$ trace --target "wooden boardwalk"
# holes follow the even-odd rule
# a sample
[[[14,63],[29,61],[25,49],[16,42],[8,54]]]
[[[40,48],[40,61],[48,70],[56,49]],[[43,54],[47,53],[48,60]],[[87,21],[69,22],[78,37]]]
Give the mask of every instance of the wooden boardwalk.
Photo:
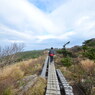
[[[48,79],[47,80],[47,86],[45,95],[75,95],[73,93],[73,89],[72,88],[68,83],[63,75],[59,69],[56,70],[55,67],[54,62],[50,63],[49,61],[49,57],[47,57],[45,61],[45,63],[43,67],[43,69],[41,73],[41,77]],[[59,84],[60,82],[60,86]]]
[[[65,93],[65,95],[74,95],[72,91],[73,91],[72,87],[70,86],[63,75],[59,69],[57,69],[57,73],[60,80],[61,84],[64,89]]]
[[[54,63],[54,62],[50,63],[49,64],[48,73],[47,86],[46,95],[61,95],[60,92],[59,82],[58,81],[55,68]]]
[[[41,77],[46,78],[47,67],[48,63],[48,55],[45,61],[45,64],[44,65],[41,73]]]

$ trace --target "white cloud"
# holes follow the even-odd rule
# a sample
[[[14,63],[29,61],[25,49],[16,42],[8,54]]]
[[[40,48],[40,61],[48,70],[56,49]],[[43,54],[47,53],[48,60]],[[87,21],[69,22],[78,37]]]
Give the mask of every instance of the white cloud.
[[[36,36],[43,35],[59,35],[57,34],[61,33],[60,29],[48,16],[48,15],[43,12],[36,7],[32,4],[31,4],[26,0],[10,0],[6,1],[8,0],[2,0],[4,1],[0,1],[1,6],[0,7],[1,7],[0,10],[0,14],[3,19],[6,20],[7,23],[9,24],[8,27],[3,27],[2,23],[1,22],[1,26],[3,29],[4,33],[8,32],[7,33],[9,34],[10,32],[11,35],[14,34],[14,36],[19,35],[19,36],[23,36],[25,38],[32,39],[36,39]],[[13,28],[12,26],[16,27],[17,30],[11,28]]]
[[[28,28],[31,28],[35,31],[40,34],[40,32],[43,33],[44,31],[49,32],[53,32],[54,34],[53,29],[54,31],[54,27],[56,31],[56,27],[53,22],[49,19],[47,15],[40,10],[32,4],[31,4],[26,0],[8,0],[8,1],[7,5],[6,2],[7,0],[2,0],[4,1],[0,1],[1,6],[0,11],[0,15],[2,15],[2,16],[6,21],[7,22],[12,25],[16,26],[18,29],[23,30],[27,29],[28,31]]]
[[[45,40],[51,39],[62,40],[69,40],[69,37],[74,35],[76,34],[72,31],[66,33],[59,35],[61,36],[55,35],[42,35],[37,37],[38,39],[39,44],[40,43]]]
[[[24,41],[20,40],[6,40],[10,43],[24,43]]]
[[[0,36],[3,39],[7,38],[10,42],[24,42],[29,44],[34,42],[35,43],[41,43],[46,40],[52,39],[59,40],[63,40],[64,42],[68,40],[74,40],[74,38],[77,42],[77,39],[82,40],[88,39],[89,38],[94,37],[95,33],[94,31],[95,29],[95,8],[94,3],[95,5],[95,0],[68,0],[65,2],[64,2],[61,0],[63,4],[53,11],[52,13],[48,14],[45,12],[44,12],[35,6],[27,0],[0,0],[0,19],[2,19],[0,23]],[[56,0],[56,2],[48,0],[46,1],[51,3],[54,2],[54,6],[50,6],[54,8],[60,4],[56,5],[58,1]],[[43,2],[49,7],[45,0],[41,0],[41,2]]]
[[[77,26],[81,25],[83,23],[90,18],[88,17],[90,16],[84,16],[79,19],[78,20],[76,23]]]
[[[13,29],[8,28],[7,26],[1,25],[0,26],[0,34],[4,34],[12,36],[15,36],[26,39],[30,39],[31,38],[31,34],[30,36],[29,34],[18,31],[17,31]]]
[[[73,40],[75,37],[75,40],[80,38],[81,40],[90,38],[94,37],[92,36],[95,35],[95,32],[93,32],[95,29],[95,17],[94,19],[95,15],[95,8],[94,3],[95,5],[95,0],[70,0],[64,4],[57,9],[53,12],[50,15],[51,19],[60,27],[61,30],[63,25],[63,28],[65,25],[65,30],[67,30],[63,32],[69,32],[68,30],[72,29],[75,34],[76,35],[71,36],[71,41],[73,36]]]

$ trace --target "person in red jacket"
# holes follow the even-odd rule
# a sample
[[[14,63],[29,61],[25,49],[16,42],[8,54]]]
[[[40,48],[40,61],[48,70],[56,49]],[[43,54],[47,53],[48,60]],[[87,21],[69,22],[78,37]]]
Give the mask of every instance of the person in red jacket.
[[[54,61],[53,60],[53,56],[55,55],[55,52],[52,46],[51,49],[49,51],[50,62]]]

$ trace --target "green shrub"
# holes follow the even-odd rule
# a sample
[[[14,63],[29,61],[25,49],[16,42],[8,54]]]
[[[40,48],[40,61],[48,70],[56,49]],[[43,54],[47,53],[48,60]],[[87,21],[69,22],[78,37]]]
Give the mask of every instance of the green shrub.
[[[73,57],[73,55],[70,51],[63,49],[57,50],[57,53],[62,54],[63,54],[64,57],[69,56],[69,57]]]
[[[92,47],[95,47],[95,38],[94,38],[87,40],[84,42],[83,43],[84,45]]]
[[[82,48],[84,52],[89,48],[85,45],[83,45]]]
[[[63,54],[63,50],[61,49],[60,49],[56,51],[58,52],[56,53]]]
[[[82,55],[92,60],[95,60],[95,48],[89,48],[86,52],[82,53]]]
[[[60,61],[62,62],[64,66],[68,67],[72,65],[72,59],[69,57],[65,57],[67,58],[64,58]]]

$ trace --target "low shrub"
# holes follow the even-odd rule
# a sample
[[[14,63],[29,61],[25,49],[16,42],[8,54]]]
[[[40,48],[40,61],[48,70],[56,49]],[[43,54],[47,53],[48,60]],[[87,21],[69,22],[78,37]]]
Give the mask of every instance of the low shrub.
[[[72,59],[70,57],[66,57],[66,58],[61,59],[61,63],[62,62],[64,66],[68,67],[72,65]]]
[[[88,58],[92,60],[95,60],[95,48],[89,48],[87,51],[82,53],[83,56]]]
[[[69,57],[73,57],[72,51],[71,53],[70,51],[63,49],[57,50],[57,53],[62,54],[63,54],[64,57],[69,56]]]
[[[56,53],[63,54],[63,50],[61,49],[60,49],[56,51],[58,52]]]

